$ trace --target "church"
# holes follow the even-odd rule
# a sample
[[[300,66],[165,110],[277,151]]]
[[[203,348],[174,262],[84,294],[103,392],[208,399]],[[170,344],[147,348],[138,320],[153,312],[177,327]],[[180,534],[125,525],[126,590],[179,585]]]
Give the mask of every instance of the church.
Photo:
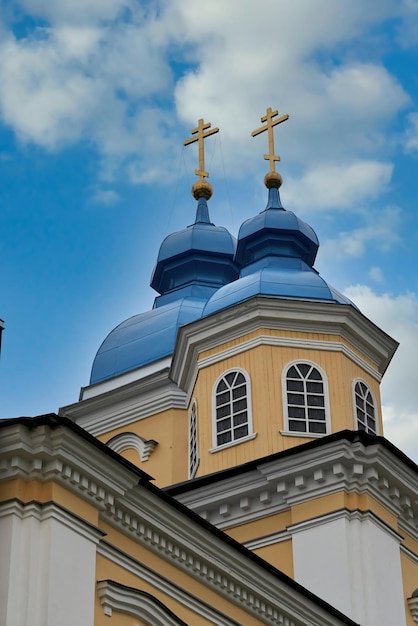
[[[254,216],[241,225],[237,237],[211,222],[209,207],[212,189],[205,166],[205,143],[218,129],[201,119],[185,144],[198,143],[198,167],[192,192],[196,202],[195,222],[163,239],[150,284],[157,293],[153,308],[121,322],[101,343],[92,365],[90,384],[81,389],[79,401],[52,414],[0,421],[0,626],[274,626],[412,626],[418,622],[418,466],[384,437],[379,386],[398,344],[321,276],[314,266],[319,244],[314,229],[282,205],[274,142],[275,127],[289,118],[268,107],[253,135],[267,137],[266,207],[254,207]]]

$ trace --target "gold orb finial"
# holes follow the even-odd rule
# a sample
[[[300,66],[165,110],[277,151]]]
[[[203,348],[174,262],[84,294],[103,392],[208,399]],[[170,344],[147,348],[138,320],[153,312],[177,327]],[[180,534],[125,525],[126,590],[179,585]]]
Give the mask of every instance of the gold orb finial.
[[[207,181],[203,179],[204,180],[199,180],[194,183],[192,187],[192,193],[193,197],[197,200],[202,197],[208,200],[212,197],[213,193],[213,189],[211,184]]]
[[[269,172],[265,175],[264,182],[265,186],[269,189],[274,187],[279,188],[282,184],[282,178],[280,174],[274,171],[275,172]]]

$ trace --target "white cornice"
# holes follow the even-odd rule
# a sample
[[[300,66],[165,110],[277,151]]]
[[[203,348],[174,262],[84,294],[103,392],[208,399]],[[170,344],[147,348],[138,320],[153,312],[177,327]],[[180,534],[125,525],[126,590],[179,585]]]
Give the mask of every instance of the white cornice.
[[[349,623],[347,619],[334,612],[285,577],[276,575],[228,539],[221,536],[191,517],[189,513],[168,500],[158,490],[141,484],[141,473],[115,457],[78,432],[63,424],[24,420],[3,426],[0,441],[1,476],[4,481],[13,478],[43,481],[52,480],[86,499],[98,510],[100,518],[134,541],[159,554],[161,558],[186,572],[190,576],[227,597],[229,601],[267,624],[275,625],[287,623],[291,626],[338,626]]]
[[[29,428],[24,423],[15,423],[2,429],[2,436],[0,440],[0,466],[2,479],[20,478],[24,480],[37,480],[43,482],[52,480],[67,487],[71,491],[89,501],[99,508],[107,506],[137,484],[140,479],[140,474],[130,469],[113,458],[73,431],[63,425],[52,428],[46,424]]]
[[[106,580],[97,582],[98,594],[106,616],[112,616],[113,610],[119,611],[127,615],[130,615],[152,626],[187,626],[184,621],[173,615],[169,609],[153,596],[138,589],[127,587],[110,580]]]
[[[352,361],[363,369],[371,376],[379,382],[382,378],[381,374],[366,361],[343,343],[334,341],[327,341],[289,338],[285,337],[277,337],[269,335],[260,335],[256,337],[204,358],[200,358],[198,362],[198,368],[199,370],[247,351],[263,345],[302,349],[318,350],[342,353]]]
[[[254,550],[285,541],[290,540],[295,533],[301,532],[341,519],[349,521],[354,519],[362,522],[366,521],[371,521],[382,530],[393,538],[400,544],[404,538],[388,526],[369,511],[362,511],[358,510],[350,511],[346,509],[341,509],[297,523],[286,526],[285,530],[280,531],[245,542],[244,546],[251,550]]]
[[[189,574],[226,597],[229,601],[242,608],[249,614],[261,619],[267,624],[285,624],[300,626],[307,624],[322,626],[344,623],[344,619],[333,615],[318,605],[300,590],[271,574],[255,561],[250,562],[245,555],[199,525],[193,524],[189,518],[173,508],[169,507],[152,493],[144,490],[138,499],[138,493],[130,492],[123,500],[101,512],[101,518],[124,534],[144,545]]]
[[[149,377],[163,370],[169,369],[171,362],[171,355],[170,357],[164,358],[144,366],[116,376],[106,380],[81,388],[80,395],[80,400],[85,400],[123,387],[135,382]]]
[[[360,442],[351,443],[345,440],[336,440],[323,445],[276,459],[259,465],[228,478],[222,478],[222,471],[212,483],[179,493],[176,498],[184,504],[218,527],[224,529],[288,510],[290,506],[342,491],[349,493],[368,494],[398,518],[398,522],[403,531],[416,538],[418,534],[418,507],[416,475],[412,469],[403,464],[381,445],[365,446]]]
[[[177,408],[187,408],[187,395],[176,386],[169,378],[169,372],[166,368],[147,377],[101,395],[61,408],[59,414],[73,420],[93,435],[97,436],[115,429],[132,423],[168,409]]]
[[[215,348],[221,343],[234,340],[260,328],[339,335],[373,362],[379,374],[383,374],[393,355],[398,344],[352,306],[331,303],[290,300],[258,296],[229,308],[179,328],[171,369],[171,377],[184,391],[191,388],[196,371],[196,364],[201,352]]]
[[[13,499],[0,503],[0,518],[13,515],[22,520],[24,519],[33,518],[40,522],[52,519],[58,521],[63,525],[84,538],[98,544],[105,534],[104,532],[84,520],[61,506],[53,502],[42,503],[35,501],[24,503],[16,499]]]
[[[216,624],[219,626],[236,626],[236,622],[224,616],[214,608],[177,585],[172,581],[162,576],[142,563],[133,558],[132,556],[121,551],[105,541],[102,541],[97,548],[97,552],[106,559],[122,568],[122,569],[131,573],[137,578],[148,583],[169,597],[178,601],[210,623]]]

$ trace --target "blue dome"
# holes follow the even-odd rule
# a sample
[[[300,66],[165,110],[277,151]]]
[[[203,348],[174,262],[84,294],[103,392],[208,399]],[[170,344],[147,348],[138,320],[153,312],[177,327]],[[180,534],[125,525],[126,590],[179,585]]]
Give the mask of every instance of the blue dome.
[[[239,279],[219,289],[209,300],[204,309],[203,317],[258,295],[285,298],[308,300],[322,300],[344,304],[352,304],[349,300],[325,282],[316,271],[312,269],[299,259],[286,259],[270,258],[256,263],[242,272]]]
[[[245,221],[242,225],[239,232],[236,256],[236,261],[240,266],[244,266],[268,255],[299,258],[312,267],[314,263],[319,246],[318,239],[313,229],[293,213],[284,209],[281,204],[278,187],[271,187],[269,191],[269,199],[266,209],[256,216]]]
[[[234,260],[236,241],[226,228],[216,226],[210,222],[206,199],[200,197],[198,203],[195,223],[182,230],[168,235],[161,245],[151,281],[151,286],[162,296],[190,285],[200,285],[216,289],[238,277],[238,270]],[[166,302],[168,298],[161,298],[162,302]]]
[[[119,325],[111,331],[100,347],[94,360],[91,373],[90,384],[101,382],[171,355],[174,348],[178,327],[200,318],[207,299],[189,296],[144,313],[133,316]]]
[[[344,304],[352,304],[349,300],[330,287],[313,267],[319,245],[317,237],[313,229],[291,212],[286,211],[281,204],[278,187],[270,187],[267,207],[263,212],[243,223],[239,232],[236,255],[235,259],[241,267],[239,279],[226,285],[215,292],[208,301],[203,313],[205,316],[258,295],[294,299],[328,301]]]
[[[153,310],[130,318],[112,330],[103,343],[97,353],[92,367],[90,384],[101,382],[169,356],[173,353],[178,328],[201,317],[205,304],[217,289],[238,277],[238,270],[234,260],[236,240],[225,228],[219,227],[210,222],[207,204],[205,198],[199,198],[195,223],[176,233],[169,235],[162,243],[150,285],[160,294],[155,300]]]

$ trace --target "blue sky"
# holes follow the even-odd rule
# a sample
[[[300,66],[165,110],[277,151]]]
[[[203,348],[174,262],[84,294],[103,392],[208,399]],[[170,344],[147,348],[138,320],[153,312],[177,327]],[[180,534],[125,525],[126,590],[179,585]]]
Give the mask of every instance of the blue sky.
[[[276,130],[276,153],[281,154],[282,202],[315,228],[321,243],[316,267],[329,282],[352,298],[362,311],[402,344],[381,385],[386,437],[418,460],[418,387],[415,361],[418,350],[418,74],[418,0],[297,0],[148,0],[23,0],[1,3],[0,30],[0,289],[0,316],[5,322],[0,370],[0,416],[38,415],[77,400],[80,387],[88,384],[92,358],[110,329],[128,317],[151,308],[154,295],[148,283],[163,236],[193,222],[195,205],[190,193],[196,161],[195,148],[181,145],[201,117],[221,129],[207,144],[207,164],[215,193],[209,205],[212,220],[236,233],[242,221],[265,208],[265,137],[250,138],[268,105],[291,117]]]

